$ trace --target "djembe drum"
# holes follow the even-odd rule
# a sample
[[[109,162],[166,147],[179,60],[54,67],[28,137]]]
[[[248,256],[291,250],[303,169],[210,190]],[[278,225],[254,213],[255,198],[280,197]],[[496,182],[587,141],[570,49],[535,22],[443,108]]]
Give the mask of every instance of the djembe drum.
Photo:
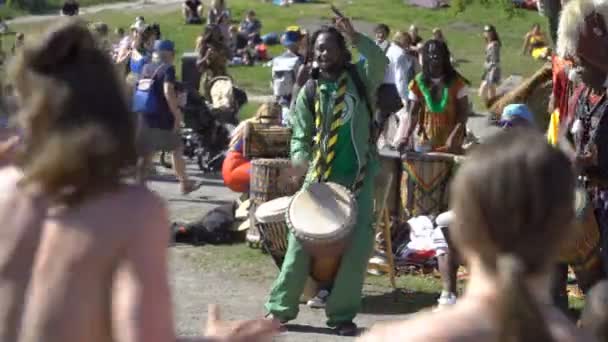
[[[576,276],[578,285],[583,292],[585,292],[604,276],[600,254],[600,231],[587,192],[584,188],[577,188],[575,195],[575,199],[576,219],[572,227],[574,231],[573,237],[569,240],[567,245],[562,248],[560,255],[561,261],[571,265]]]
[[[250,219],[251,225],[246,238],[250,247],[258,248],[261,240],[259,231],[256,224],[256,219],[254,214],[258,206],[262,204],[277,198],[294,194],[300,187],[299,185],[289,184],[283,184],[281,181],[281,175],[291,166],[291,162],[287,159],[254,159],[251,163],[250,192],[251,207],[250,212]]]
[[[448,185],[454,170],[455,160],[455,155],[447,153],[443,153],[433,152],[424,154],[415,152],[407,152],[402,157],[401,200],[404,214],[409,218],[421,215],[431,215],[436,216],[448,209]]]
[[[281,197],[260,205],[255,211],[256,227],[260,234],[262,247],[273,259],[278,267],[281,268],[288,244],[287,241],[288,229],[285,216],[288,208],[291,201],[291,197]]]
[[[286,157],[289,155],[291,135],[291,129],[281,126],[273,126],[249,122],[244,128],[243,149],[244,156],[249,159],[258,158],[277,158]]]
[[[312,257],[311,270],[311,275],[313,279],[320,283],[330,282],[334,279],[339,267],[342,256],[349,245],[355,225],[357,208],[354,195],[346,188],[340,185],[328,182],[311,184],[308,188],[301,191],[293,197],[286,214],[287,226],[295,237]]]
[[[253,203],[258,205],[280,197],[294,194],[300,188],[300,184],[283,184],[280,180],[282,174],[292,165],[289,159],[254,159],[251,163],[250,196]]]

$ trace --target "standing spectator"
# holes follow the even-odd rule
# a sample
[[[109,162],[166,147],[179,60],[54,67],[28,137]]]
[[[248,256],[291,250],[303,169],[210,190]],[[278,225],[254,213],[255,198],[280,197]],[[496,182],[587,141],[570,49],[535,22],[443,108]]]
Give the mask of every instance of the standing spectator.
[[[201,78],[199,90],[202,96],[211,101],[210,92],[211,80],[216,77],[228,75],[227,70],[227,65],[230,54],[223,36],[218,25],[207,25],[203,34],[197,40],[195,49],[198,55],[197,66],[201,74]]]
[[[195,24],[202,23],[203,10],[203,6],[201,0],[185,0],[182,6],[182,11],[185,22]]]
[[[390,30],[388,26],[385,24],[380,24],[378,25],[377,25],[374,31],[375,35],[375,40],[376,44],[380,47],[385,54],[386,54],[391,44],[388,38],[390,34]]]
[[[219,26],[221,32],[224,37],[225,44],[228,44],[230,34],[229,32],[231,17],[230,11],[227,9],[226,5],[225,0],[212,0],[211,7],[208,13],[207,20],[208,25],[214,24]]]
[[[260,37],[260,33],[262,26],[261,22],[256,18],[256,14],[254,10],[249,10],[246,15],[246,19],[241,22],[240,27],[240,32],[244,34],[247,38],[249,42],[254,44],[259,44],[261,41]]]
[[[416,73],[416,58],[409,52],[411,44],[409,35],[404,32],[398,31],[393,38],[393,44],[391,44],[386,54],[389,61],[389,65],[385,77],[384,84],[393,84],[395,87],[400,100],[404,106],[407,104],[408,92],[408,87],[410,83],[414,78]]]
[[[138,141],[139,158],[137,168],[137,178],[140,183],[145,183],[145,170],[148,170],[152,154],[161,150],[172,151],[174,169],[180,185],[181,193],[186,194],[194,191],[194,183],[187,177],[180,138],[178,134],[183,116],[178,104],[177,95],[175,90],[176,74],[174,64],[175,55],[174,42],[167,40],[157,41],[154,49],[158,56],[158,60],[145,66],[142,72],[141,79],[152,79],[151,95],[156,99],[158,104],[155,112],[147,112],[139,113],[140,125]]]
[[[410,48],[416,55],[418,58],[419,52],[423,45],[423,39],[419,34],[419,30],[417,26],[415,25],[411,25],[409,29],[408,33],[410,37]]]
[[[276,57],[272,61],[272,79],[273,95],[275,96],[276,102],[280,104],[283,110],[282,123],[287,126],[289,120],[288,116],[290,107],[292,102],[293,93],[296,82],[297,73],[301,64],[304,62],[302,57],[298,53],[299,42],[303,38],[299,29],[295,30],[289,28],[283,35],[281,41],[283,45],[286,49],[284,53]]]
[[[136,36],[132,49],[127,60],[127,69],[128,71],[126,80],[129,91],[131,91],[139,79],[145,65],[149,63],[151,60],[152,51],[154,46],[155,38],[153,31],[150,26],[146,26],[144,30]]]
[[[75,0],[66,0],[62,6],[60,14],[63,16],[75,16],[79,15],[79,3]]]
[[[500,54],[501,42],[495,27],[491,25],[486,25],[484,28],[484,36],[486,43],[486,56],[484,66],[484,72],[482,78],[482,82],[479,89],[479,96],[486,102],[495,98],[496,96],[496,89],[500,81],[501,76],[500,61]]]

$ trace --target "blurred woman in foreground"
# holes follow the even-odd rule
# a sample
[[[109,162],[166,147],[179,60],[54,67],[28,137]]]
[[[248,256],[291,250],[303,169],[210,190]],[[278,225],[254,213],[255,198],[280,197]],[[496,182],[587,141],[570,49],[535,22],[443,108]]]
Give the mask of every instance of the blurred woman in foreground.
[[[135,163],[134,124],[109,57],[97,48],[94,37],[86,27],[72,20],[67,20],[50,29],[35,43],[26,45],[15,59],[10,73],[19,101],[19,125],[23,133],[23,141],[13,162],[0,166],[0,220],[4,224],[0,247],[0,340],[27,342],[100,342],[104,341],[131,342],[160,342],[175,341],[171,299],[167,277],[168,213],[162,199],[143,187],[127,184],[123,176]],[[255,341],[261,337],[269,337],[276,329],[275,323],[262,320],[229,324],[217,321],[217,308],[210,312],[210,333],[219,340]],[[183,341],[210,340],[177,338]],[[24,327],[18,337],[21,320]]]
[[[455,223],[450,227],[452,238],[468,264],[470,278],[465,294],[454,306],[437,313],[422,313],[404,322],[375,326],[361,341],[587,341],[586,337],[552,304],[549,290],[552,267],[562,244],[569,239],[570,226],[574,219],[574,205],[573,201],[575,177],[569,161],[563,153],[547,144],[543,136],[528,128],[512,128],[497,135],[475,149],[456,175],[452,188],[451,205],[455,214]]]

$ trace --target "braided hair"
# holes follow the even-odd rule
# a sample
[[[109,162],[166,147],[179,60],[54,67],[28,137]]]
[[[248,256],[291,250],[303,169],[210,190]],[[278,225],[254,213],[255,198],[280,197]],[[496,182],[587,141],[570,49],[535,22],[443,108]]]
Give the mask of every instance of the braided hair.
[[[313,57],[314,55],[315,44],[320,35],[325,34],[333,35],[336,40],[338,47],[339,53],[341,53],[343,57],[342,64],[342,68],[349,68],[351,64],[352,55],[348,47],[345,39],[343,35],[333,26],[323,26],[313,34],[311,42],[312,42]],[[314,74],[319,72],[313,69],[313,78],[316,78]]]
[[[442,58],[442,67],[446,83],[449,84],[456,79],[461,78],[468,86],[471,83],[459,73],[453,66],[450,60],[451,52],[445,43],[439,40],[431,39],[424,44],[421,52],[423,61],[422,66],[422,78],[426,84],[430,84],[431,80],[431,72],[429,64],[430,52],[431,50],[435,50]]]

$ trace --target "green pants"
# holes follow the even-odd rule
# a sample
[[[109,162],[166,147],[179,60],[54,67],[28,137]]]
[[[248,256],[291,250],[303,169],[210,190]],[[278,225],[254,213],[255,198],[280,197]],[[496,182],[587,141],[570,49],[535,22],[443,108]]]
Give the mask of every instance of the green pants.
[[[357,221],[351,244],[342,257],[340,267],[334,281],[330,296],[326,304],[327,325],[333,327],[340,323],[351,322],[361,308],[361,294],[368,263],[374,245],[374,233],[372,228],[373,218],[373,177],[367,178],[357,198]],[[294,320],[299,312],[299,300],[310,273],[311,258],[296,238],[290,232],[288,240],[288,247],[281,271],[271,290],[270,297],[266,305],[267,311],[282,320]]]

